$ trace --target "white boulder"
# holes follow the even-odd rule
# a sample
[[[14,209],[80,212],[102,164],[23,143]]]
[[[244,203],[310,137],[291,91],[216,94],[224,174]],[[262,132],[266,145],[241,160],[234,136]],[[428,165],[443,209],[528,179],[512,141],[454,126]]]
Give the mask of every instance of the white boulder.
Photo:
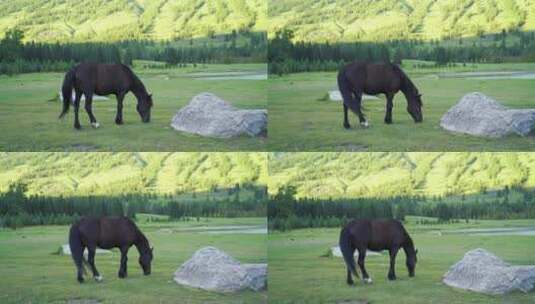
[[[461,260],[453,265],[443,277],[443,282],[447,285],[454,287],[492,295],[503,294],[508,293],[514,290],[519,290],[525,292],[529,292],[535,288],[535,266],[514,266],[507,263],[491,253],[483,249],[480,248],[467,252]]]
[[[228,102],[210,93],[201,93],[193,98],[187,105],[180,109],[172,119],[171,126],[176,130],[200,135],[209,137],[228,138],[246,134],[250,136],[261,136],[266,134],[267,130],[267,110],[261,109],[253,109],[251,110],[239,109],[233,106]]]
[[[259,291],[266,288],[267,284],[267,264],[242,264],[224,252],[214,247],[204,247],[195,252],[193,256],[175,271],[174,280],[179,284],[211,291],[222,292],[226,293],[249,289],[255,291]]]
[[[339,246],[334,246],[330,248],[330,255],[331,257],[335,257],[342,258],[343,256]],[[366,256],[379,256],[383,254],[380,252],[373,251],[367,250],[366,252]],[[354,255],[354,257],[358,257],[358,250],[355,250]]]
[[[495,100],[479,92],[465,94],[457,104],[448,110],[441,119],[440,126],[446,130],[456,132],[479,136],[499,138],[511,134],[517,134],[523,136],[529,135],[535,122],[535,109],[510,109],[505,107]]]

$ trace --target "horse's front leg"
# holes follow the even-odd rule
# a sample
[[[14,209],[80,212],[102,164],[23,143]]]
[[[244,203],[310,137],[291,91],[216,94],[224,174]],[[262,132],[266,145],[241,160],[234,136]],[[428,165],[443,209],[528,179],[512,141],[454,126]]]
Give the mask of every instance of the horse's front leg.
[[[119,93],[116,95],[117,99],[117,110],[115,122],[119,125],[123,124],[123,113],[122,115],[123,107],[123,102],[125,94],[123,93]]]
[[[386,112],[385,116],[384,121],[386,124],[391,124],[392,122],[392,118],[393,100],[393,94],[389,93],[387,93],[386,96],[387,100],[386,105]]]
[[[363,275],[363,281],[366,283],[372,283],[372,279],[369,276],[365,268],[365,263],[364,263],[366,255],[366,250],[364,247],[363,249],[359,249],[358,260],[358,264],[360,268]]]
[[[93,273],[93,275],[94,279],[98,282],[100,282],[104,279],[103,278],[99,273],[95,265],[95,261],[94,261],[96,250],[96,246],[94,245],[90,245],[92,246],[88,246],[88,263],[90,266]]]
[[[85,103],[85,109],[89,117],[90,121],[91,124],[93,128],[98,128],[99,126],[99,124],[93,114],[92,109],[92,95],[90,92],[89,94],[85,94],[86,98]]]
[[[129,247],[122,247],[120,248],[121,254],[121,261],[120,268],[118,274],[119,278],[126,278],[127,276],[127,259],[128,261],[127,255]]]
[[[398,253],[399,247],[394,247],[389,250],[390,258],[390,266],[388,275],[388,279],[391,280],[396,280],[395,269],[395,261],[397,253]]]

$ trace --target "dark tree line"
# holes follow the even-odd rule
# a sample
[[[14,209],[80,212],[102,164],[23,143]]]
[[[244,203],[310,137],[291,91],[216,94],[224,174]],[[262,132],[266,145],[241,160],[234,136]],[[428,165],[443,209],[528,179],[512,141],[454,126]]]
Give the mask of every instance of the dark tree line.
[[[267,43],[266,33],[243,33],[248,43],[237,45],[235,36],[229,36],[234,43],[222,44],[217,46],[203,45],[194,45],[192,40],[189,45],[179,46],[172,42],[160,42],[141,40],[124,41],[115,43],[68,43],[62,44],[38,43],[34,42],[22,43],[23,32],[16,29],[8,31],[5,36],[0,42],[0,74],[12,74],[30,72],[53,71],[64,71],[76,63],[87,61],[107,63],[123,63],[131,66],[133,59],[165,62],[169,66],[175,66],[180,64],[231,63],[256,62],[265,62]]]
[[[395,218],[403,221],[406,215],[423,216],[437,218],[439,223],[446,223],[458,220],[477,219],[506,219],[535,218],[535,193],[531,190],[522,188],[504,189],[492,194],[484,193],[474,195],[467,199],[465,195],[446,197],[400,196],[388,198],[327,199],[315,199],[307,198],[295,199],[295,188],[287,186],[270,198],[268,205],[269,228],[273,230],[286,230],[311,227],[340,227],[351,219],[368,218]]]
[[[439,65],[446,65],[452,63],[497,63],[509,61],[535,61],[535,32],[528,33],[517,31],[479,37],[486,40],[485,44],[476,38],[470,41],[460,38],[453,43],[442,43],[446,41],[396,40],[381,42],[325,43],[299,42],[293,42],[293,32],[289,30],[283,30],[278,32],[269,42],[268,60],[270,73],[280,75],[290,73],[316,71],[335,71],[345,64],[354,61],[371,61],[390,62],[401,64],[403,59],[412,59],[432,61]],[[518,42],[506,44],[508,36],[516,38]]]
[[[9,227],[13,228],[32,225],[46,225],[50,224],[61,225],[70,224],[81,216],[93,215],[98,216],[127,216],[134,219],[137,213],[146,213],[168,215],[171,220],[178,220],[187,217],[242,217],[265,216],[267,205],[266,192],[264,188],[258,187],[250,200],[240,200],[237,192],[232,199],[214,200],[209,199],[190,201],[176,198],[170,195],[164,196],[149,194],[129,194],[118,196],[86,196],[74,197],[26,196],[27,187],[23,184],[12,184],[7,192],[0,194],[0,227]]]

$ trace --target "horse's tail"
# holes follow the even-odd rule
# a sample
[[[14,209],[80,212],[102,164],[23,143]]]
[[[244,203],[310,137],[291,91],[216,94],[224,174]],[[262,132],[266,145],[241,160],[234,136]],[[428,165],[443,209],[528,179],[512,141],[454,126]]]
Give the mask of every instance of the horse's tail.
[[[59,118],[61,118],[69,111],[69,107],[71,103],[72,94],[73,86],[74,88],[75,77],[75,73],[74,69],[71,69],[71,70],[67,72],[64,78],[63,84],[62,86],[63,108],[61,114],[60,113]]]
[[[353,92],[351,88],[351,85],[348,78],[346,74],[345,67],[342,67],[339,72],[337,78],[338,87],[342,97],[344,105],[345,104],[353,113],[357,114],[361,111],[360,110],[357,106],[358,105],[354,102],[355,98],[353,96]]]
[[[69,238],[69,245],[71,252],[71,256],[79,272],[82,271],[85,273],[84,261],[83,252],[83,245],[82,243],[79,229],[78,224],[73,224],[70,229]]]
[[[354,250],[351,245],[350,233],[348,229],[344,227],[341,232],[340,234],[339,245],[345,262],[348,269],[358,278],[359,276],[356,269],[356,266],[354,258]]]

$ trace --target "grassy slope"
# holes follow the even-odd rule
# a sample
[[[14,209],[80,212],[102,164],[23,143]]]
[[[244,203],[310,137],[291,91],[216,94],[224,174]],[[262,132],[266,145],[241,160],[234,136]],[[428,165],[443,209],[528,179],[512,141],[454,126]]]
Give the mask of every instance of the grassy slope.
[[[265,153],[135,153],[126,153],[3,153],[0,159],[0,191],[5,191],[10,183],[18,181],[28,184],[29,193],[38,193],[44,195],[114,195],[135,192],[139,192],[160,194],[182,192],[186,193],[210,191],[214,186],[220,188],[231,188],[238,184],[248,183],[262,185],[266,183],[267,175],[267,162]]]
[[[269,190],[274,193],[281,187],[289,184],[297,187],[297,195],[303,197],[334,197],[385,196],[405,194],[420,195],[444,195],[448,193],[478,193],[482,188],[491,189],[500,189],[507,186],[535,187],[533,153],[429,153],[297,153],[271,154],[269,159]]]
[[[265,263],[267,259],[266,253],[267,247],[266,236],[258,234],[235,234],[167,233],[157,232],[161,228],[185,228],[199,225],[210,226],[233,225],[265,225],[265,219],[261,218],[243,219],[208,219],[201,222],[149,224],[144,224],[140,226],[155,249],[155,256],[152,266],[152,274],[148,277],[143,276],[137,261],[138,255],[136,248],[131,248],[129,255],[129,277],[123,281],[117,277],[120,254],[116,250],[113,255],[96,256],[96,266],[104,277],[104,281],[99,284],[87,277],[88,281],[81,286],[75,279],[75,269],[70,256],[61,256],[54,254],[60,245],[67,243],[68,226],[45,226],[12,230],[0,230],[0,265],[3,274],[0,278],[0,303],[63,303],[72,299],[96,299],[105,303],[201,303],[267,303],[267,292],[256,292],[246,291],[229,295],[213,293],[179,286],[172,280],[173,272],[198,249],[205,246],[214,246],[225,251],[242,262],[249,263]]]
[[[341,151],[354,150],[387,151],[530,151],[535,149],[535,144],[532,137],[522,138],[514,135],[498,140],[481,138],[465,135],[452,134],[439,128],[439,121],[443,114],[466,93],[476,91],[482,92],[498,100],[507,106],[518,108],[531,108],[531,96],[535,93],[532,80],[502,80],[440,79],[430,76],[433,73],[472,70],[478,71],[489,70],[535,70],[535,64],[497,64],[462,67],[447,69],[428,69],[416,71],[407,60],[407,72],[423,95],[424,109],[424,122],[416,126],[406,111],[406,102],[402,94],[398,93],[394,100],[393,125],[383,124],[385,103],[383,95],[379,101],[364,101],[365,113],[370,120],[371,128],[366,130],[359,128],[356,116],[350,113],[350,122],[353,128],[348,131],[342,128],[342,107],[339,102],[319,101],[329,91],[337,88],[335,72],[304,73],[270,78],[268,95],[270,116],[269,132],[270,136],[269,149],[273,151]]]
[[[114,41],[135,38],[163,40],[206,36],[210,32],[217,34],[222,33],[229,33],[233,30],[265,31],[267,22],[267,2],[259,0],[236,0],[230,1],[218,0],[214,1],[198,0],[140,0],[136,1],[122,0],[103,1],[89,0],[78,1],[68,0],[19,0],[0,3],[0,33],[16,26],[25,32],[26,40],[45,41],[49,42],[60,41]]]
[[[334,303],[345,300],[367,300],[373,303],[444,303],[450,304],[461,303],[533,303],[535,297],[533,293],[525,294],[518,292],[503,296],[490,296],[454,289],[442,284],[441,279],[451,265],[458,261],[469,250],[477,248],[485,248],[508,262],[520,265],[535,264],[534,256],[525,253],[535,251],[535,243],[532,236],[470,236],[455,234],[443,234],[437,237],[436,230],[445,231],[452,229],[463,228],[535,226],[535,220],[524,221],[480,221],[476,223],[439,226],[417,226],[413,224],[406,225],[419,251],[416,278],[410,279],[404,265],[405,257],[402,251],[398,256],[396,270],[398,280],[390,283],[386,277],[388,269],[388,255],[367,258],[366,267],[373,280],[373,285],[364,285],[359,280],[355,288],[348,287],[345,282],[345,268],[342,259],[321,257],[329,248],[338,242],[339,229],[306,229],[283,233],[270,234],[268,251],[269,261],[270,303]]]
[[[112,95],[109,101],[94,101],[94,113],[101,125],[101,129],[95,130],[90,127],[86,113],[80,108],[82,129],[79,133],[72,128],[73,120],[72,110],[63,120],[57,120],[61,107],[59,102],[46,102],[56,95],[63,80],[63,73],[51,73],[27,74],[10,77],[0,75],[0,116],[0,128],[5,131],[0,136],[0,146],[2,151],[78,151],[82,150],[127,151],[232,151],[264,150],[265,139],[245,136],[231,139],[215,139],[181,133],[172,129],[169,124],[174,114],[194,96],[202,92],[212,92],[238,107],[247,108],[266,108],[267,81],[237,80],[214,81],[196,80],[186,74],[192,70],[178,68],[165,70],[134,69],[153,95],[154,105],[151,124],[142,124],[135,108],[135,98],[130,92],[125,99],[124,118],[126,123],[122,126],[115,126],[116,101]],[[194,72],[241,71],[260,71],[265,69],[265,65],[257,64],[247,65],[219,65],[194,68]]]
[[[296,40],[315,41],[344,41],[367,40],[406,39],[439,39],[451,36],[475,36],[479,33],[492,33],[499,32],[503,29],[510,30],[521,24],[520,30],[534,30],[535,5],[532,1],[522,0],[491,0],[487,1],[473,0],[450,1],[420,0],[397,1],[389,0],[373,1],[357,0],[325,1],[301,0],[270,0],[269,15],[271,22],[268,29],[270,35],[280,28],[290,28],[294,30]]]

